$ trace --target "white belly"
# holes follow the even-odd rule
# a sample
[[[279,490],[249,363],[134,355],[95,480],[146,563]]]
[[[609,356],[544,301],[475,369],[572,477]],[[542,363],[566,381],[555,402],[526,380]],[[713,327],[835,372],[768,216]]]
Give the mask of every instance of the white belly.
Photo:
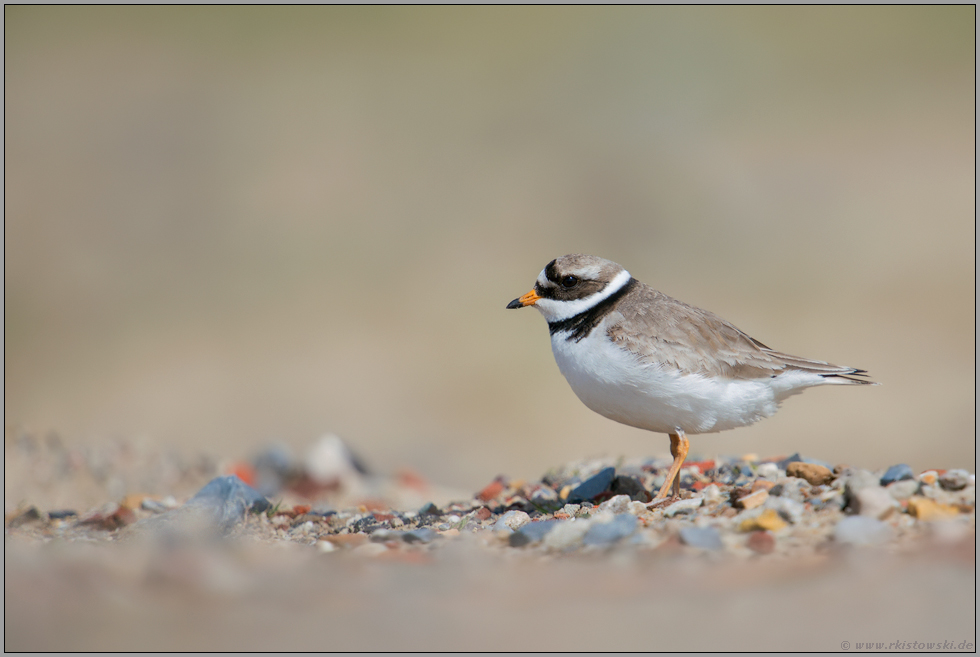
[[[697,374],[682,374],[673,369],[665,369],[656,364],[640,362],[633,354],[608,341],[601,326],[580,342],[570,341],[560,334],[552,335],[552,349],[559,368],[580,400],[591,410],[620,423],[656,432],[673,433],[679,429],[688,434],[716,432],[747,425],[774,414],[783,398],[824,381],[809,374],[804,381],[791,374],[782,374],[777,377],[755,380],[713,379]]]

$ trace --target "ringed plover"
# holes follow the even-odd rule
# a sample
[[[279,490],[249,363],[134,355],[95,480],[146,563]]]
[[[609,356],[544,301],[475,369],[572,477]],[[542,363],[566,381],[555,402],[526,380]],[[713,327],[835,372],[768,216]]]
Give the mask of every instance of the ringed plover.
[[[809,387],[827,384],[872,384],[865,370],[794,356],[775,351],[711,312],[680,302],[636,280],[621,265],[595,256],[572,253],[551,261],[540,273],[531,291],[506,305],[509,310],[534,305],[548,321],[553,353],[559,368],[580,400],[591,410],[623,424],[669,435],[674,460],[656,497],[663,498],[671,487],[673,495],[679,495],[679,471],[689,450],[688,434],[711,433],[748,425],[775,414],[783,400]]]

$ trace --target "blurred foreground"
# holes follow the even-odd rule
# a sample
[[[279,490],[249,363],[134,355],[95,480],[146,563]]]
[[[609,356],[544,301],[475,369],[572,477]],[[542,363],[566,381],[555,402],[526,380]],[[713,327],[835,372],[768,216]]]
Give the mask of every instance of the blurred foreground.
[[[648,503],[668,466],[662,459],[567,464],[529,482],[499,477],[475,493],[444,489],[405,469],[392,477],[375,474],[340,441],[326,436],[297,459],[274,446],[244,463],[160,453],[127,443],[80,451],[22,434],[5,440],[5,651],[585,650],[733,650],[832,651],[865,642],[948,642],[970,652],[975,645],[975,475],[958,470],[919,473],[901,464],[877,473],[850,467],[829,468],[806,457],[690,462],[683,470],[681,499]]]

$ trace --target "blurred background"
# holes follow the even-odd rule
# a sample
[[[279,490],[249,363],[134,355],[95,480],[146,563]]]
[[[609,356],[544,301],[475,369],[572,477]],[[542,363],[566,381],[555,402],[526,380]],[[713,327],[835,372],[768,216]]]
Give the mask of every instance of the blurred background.
[[[50,7],[5,6],[4,402],[6,427],[57,433],[69,444],[90,444],[123,437],[239,458],[277,442],[301,452],[326,431],[340,435],[378,472],[408,465],[434,481],[475,489],[499,474],[532,479],[568,460],[601,455],[667,455],[668,438],[615,424],[583,407],[556,369],[544,321],[537,312],[505,312],[505,303],[527,291],[548,260],[569,252],[592,253],[620,262],[641,280],[679,299],[712,310],[776,350],[868,369],[882,387],[816,389],[788,401],[778,416],[752,427],[692,439],[692,454],[802,454],[834,463],[975,468],[975,7]]]

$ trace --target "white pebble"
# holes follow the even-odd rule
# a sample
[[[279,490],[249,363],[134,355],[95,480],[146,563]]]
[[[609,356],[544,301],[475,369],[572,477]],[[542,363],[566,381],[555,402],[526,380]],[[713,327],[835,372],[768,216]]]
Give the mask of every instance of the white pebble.
[[[555,550],[562,550],[579,545],[591,525],[591,521],[586,519],[578,519],[561,522],[545,535],[543,542],[546,547]]]
[[[664,511],[664,515],[668,517],[672,517],[678,514],[685,513],[694,513],[698,508],[702,506],[703,501],[703,497],[699,495],[688,499],[680,500],[667,507]]]
[[[616,514],[625,513],[628,509],[628,507],[632,500],[628,495],[618,495],[606,501],[599,505],[599,511],[607,511]]]
[[[316,542],[316,547],[319,552],[324,553],[328,553],[333,552],[337,549],[335,545],[331,542],[326,540],[321,540]]]
[[[570,516],[571,517],[575,517],[578,512],[582,507],[578,504],[573,504],[569,503],[562,508],[562,512]]]
[[[756,471],[757,476],[768,480],[775,481],[780,476],[781,472],[778,466],[774,463],[764,463],[759,465]]]
[[[515,531],[530,521],[530,516],[525,512],[517,510],[512,510],[504,514],[497,522],[494,526],[494,531],[505,529]]]

